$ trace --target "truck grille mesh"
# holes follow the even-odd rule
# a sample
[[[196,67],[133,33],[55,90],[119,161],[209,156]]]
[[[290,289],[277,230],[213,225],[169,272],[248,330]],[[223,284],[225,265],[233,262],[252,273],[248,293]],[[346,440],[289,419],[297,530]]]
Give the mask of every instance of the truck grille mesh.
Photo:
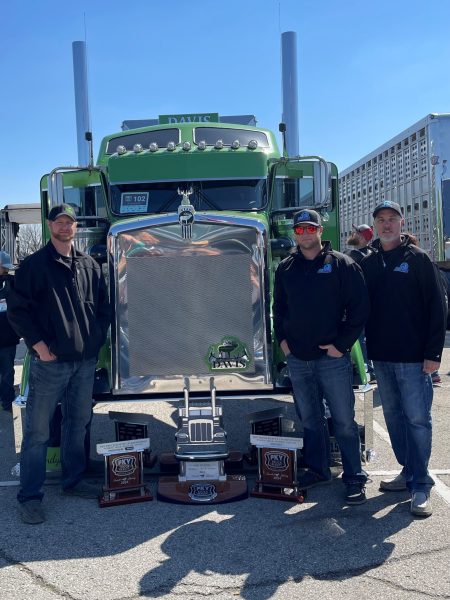
[[[220,342],[226,336],[237,336],[253,354],[254,343],[252,303],[251,257],[248,252],[224,255],[210,255],[127,257],[127,280],[129,345],[128,346],[130,376],[142,376],[153,374],[160,376],[184,376],[208,374],[207,360],[209,347]],[[245,373],[252,373],[255,367],[252,361]]]

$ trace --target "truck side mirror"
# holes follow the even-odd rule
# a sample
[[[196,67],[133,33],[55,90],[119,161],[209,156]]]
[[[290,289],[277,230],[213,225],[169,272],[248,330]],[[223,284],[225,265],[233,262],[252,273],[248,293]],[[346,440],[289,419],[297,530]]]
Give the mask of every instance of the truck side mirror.
[[[64,203],[64,191],[63,174],[54,170],[48,176],[48,186],[49,206],[49,210],[53,206]]]

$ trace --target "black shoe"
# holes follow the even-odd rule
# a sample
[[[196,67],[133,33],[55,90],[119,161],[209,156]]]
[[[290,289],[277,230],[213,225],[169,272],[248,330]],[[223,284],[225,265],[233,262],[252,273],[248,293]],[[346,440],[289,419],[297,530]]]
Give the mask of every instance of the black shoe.
[[[329,484],[333,480],[329,479],[325,479],[316,473],[310,470],[306,470],[305,472],[299,475],[298,480],[298,486],[302,489],[306,489],[321,485]]]
[[[45,520],[45,515],[40,500],[35,499],[20,503],[19,502],[18,508],[20,517],[23,523],[30,524],[42,524]]]
[[[347,490],[346,495],[346,504],[351,505],[357,505],[365,503],[367,499],[365,492],[365,485],[361,483],[354,483],[352,484],[347,484],[346,486]]]
[[[95,499],[102,495],[102,490],[100,486],[94,485],[82,480],[73,487],[71,488],[66,488],[61,491],[63,495],[73,496],[91,499]]]

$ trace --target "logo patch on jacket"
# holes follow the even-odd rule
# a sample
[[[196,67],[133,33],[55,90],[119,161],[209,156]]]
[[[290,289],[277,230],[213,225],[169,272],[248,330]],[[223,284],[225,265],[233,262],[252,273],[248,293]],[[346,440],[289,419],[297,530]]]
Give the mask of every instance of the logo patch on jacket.
[[[398,272],[407,273],[409,272],[409,267],[408,263],[404,262],[398,266],[394,268],[394,272]]]
[[[332,264],[324,264],[322,268],[318,269],[317,273],[331,273],[332,271]]]

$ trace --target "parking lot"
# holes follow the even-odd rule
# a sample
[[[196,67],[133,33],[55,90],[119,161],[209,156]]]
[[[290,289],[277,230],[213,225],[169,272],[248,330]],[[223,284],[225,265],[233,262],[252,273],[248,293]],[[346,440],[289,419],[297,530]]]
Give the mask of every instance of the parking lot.
[[[338,477],[331,485],[310,489],[303,504],[253,498],[221,505],[183,505],[154,501],[100,509],[95,501],[61,496],[57,477],[49,478],[43,499],[48,521],[38,526],[24,525],[19,521],[16,510],[17,477],[13,472],[18,460],[14,446],[12,416],[8,413],[0,412],[0,500],[1,504],[0,549],[0,587],[2,600],[50,600],[63,599],[98,600],[131,600],[144,597],[196,599],[200,597],[223,599],[240,597],[250,600],[293,598],[363,598],[386,597],[390,599],[450,598],[450,470],[448,426],[450,419],[450,335],[448,331],[441,373],[443,383],[436,387],[433,406],[434,438],[430,468],[437,485],[432,492],[434,515],[426,520],[411,517],[407,492],[381,493],[378,489],[380,478],[399,471],[388,440],[377,393],[374,398],[374,457],[366,467],[370,475],[367,504],[348,508],[343,501],[343,486]],[[153,451],[157,454],[174,448],[176,405],[164,402],[97,405],[92,426],[92,453],[92,480],[102,481],[101,457],[95,454],[96,443],[114,441],[114,424],[108,415],[109,411],[151,413],[149,432]],[[248,413],[280,405],[269,401],[240,401],[231,399],[224,402],[224,418],[231,448],[246,451],[249,441]],[[159,469],[158,464],[144,474],[155,496]],[[280,401],[295,419],[291,398],[287,397]],[[255,470],[247,467],[246,473],[250,489],[255,479]],[[16,377],[20,375],[21,358],[18,354]]]

